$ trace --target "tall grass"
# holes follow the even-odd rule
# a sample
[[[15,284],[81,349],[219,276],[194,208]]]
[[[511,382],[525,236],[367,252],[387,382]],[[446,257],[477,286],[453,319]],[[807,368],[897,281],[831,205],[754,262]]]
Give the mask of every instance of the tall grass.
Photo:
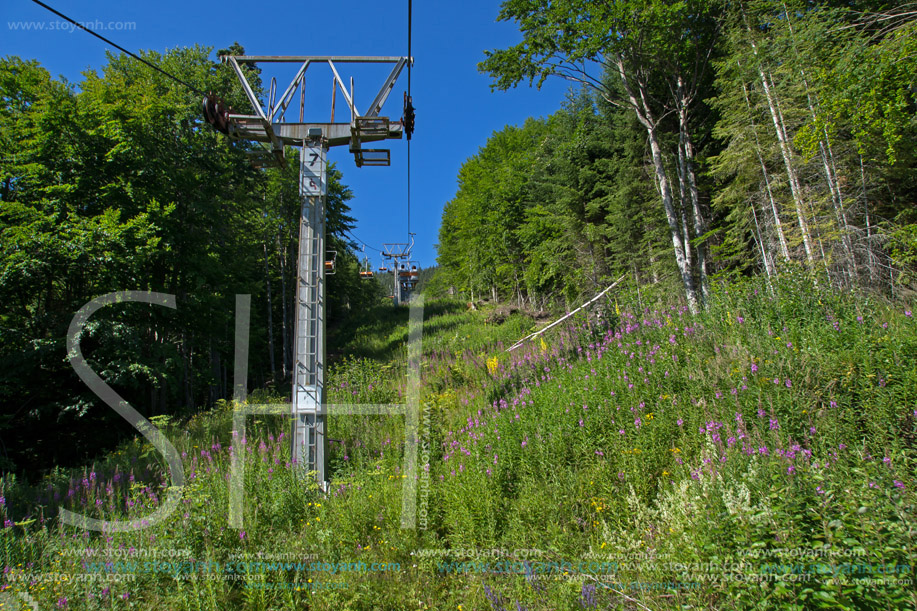
[[[93,609],[530,609],[756,609],[915,609],[914,532],[917,431],[917,326],[909,306],[828,291],[790,274],[769,289],[757,280],[719,286],[707,312],[693,317],[677,304],[638,309],[636,297],[620,296],[617,314],[606,329],[582,319],[508,354],[505,349],[535,324],[521,313],[487,325],[489,312],[472,312],[452,301],[428,305],[424,325],[423,401],[430,461],[418,471],[430,480],[426,530],[401,529],[405,420],[400,416],[336,416],[330,421],[332,489],[323,495],[290,464],[286,417],[249,418],[245,440],[235,440],[245,463],[244,529],[228,526],[231,405],[183,423],[159,422],[182,455],[187,482],[180,507],[166,523],[126,533],[85,532],[57,522],[58,506],[114,520],[143,515],[162,502],[166,483],[161,459],[152,448],[135,441],[81,473],[55,473],[33,487],[5,475],[0,485],[5,600],[26,592],[46,608]],[[394,309],[342,331],[354,349],[337,359],[328,377],[328,402],[403,403],[407,312]],[[143,565],[152,549],[172,560],[220,562],[219,574],[211,565]],[[132,583],[77,580],[111,571],[131,574]],[[289,565],[256,565],[258,552],[294,562]],[[225,565],[243,558],[254,563],[231,568]],[[355,561],[367,570],[347,571]]]

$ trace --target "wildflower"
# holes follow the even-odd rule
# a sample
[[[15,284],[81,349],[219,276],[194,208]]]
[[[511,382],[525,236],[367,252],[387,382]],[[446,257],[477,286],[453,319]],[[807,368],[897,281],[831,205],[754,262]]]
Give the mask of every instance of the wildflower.
[[[677,421],[677,424],[680,428],[683,425],[683,421],[680,417]]]
[[[904,314],[906,317],[910,317],[912,316],[912,312],[909,310],[905,310]]]
[[[737,321],[739,324],[743,324],[745,319],[741,316],[737,316]]]
[[[792,386],[790,379],[786,378],[788,379],[785,379],[785,384],[787,388],[791,388]]]
[[[902,484],[904,483],[898,480],[894,480],[893,482],[895,487],[902,488],[906,487]]]
[[[68,602],[66,597],[62,597],[58,599],[57,603],[57,607],[59,608],[63,608],[68,605],[67,604]]]
[[[791,474],[795,472],[795,467],[791,465],[792,466],[788,466],[787,471],[788,474]]]
[[[246,536],[246,532],[243,530],[242,529],[239,533],[240,540],[244,540]]]
[[[495,452],[494,456],[493,463],[494,464],[496,465],[498,460],[498,455]]]
[[[769,422],[769,426],[770,430],[779,430],[780,427],[778,422],[776,418],[771,418]]]

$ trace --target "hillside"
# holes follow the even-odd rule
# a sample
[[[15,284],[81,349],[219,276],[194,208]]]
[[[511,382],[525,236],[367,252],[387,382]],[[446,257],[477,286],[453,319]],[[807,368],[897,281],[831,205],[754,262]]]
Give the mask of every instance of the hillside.
[[[719,285],[708,312],[692,316],[684,307],[662,302],[640,310],[636,294],[616,294],[612,325],[601,329],[582,319],[508,354],[504,349],[535,326],[524,312],[495,317],[493,310],[469,311],[464,303],[432,300],[424,308],[421,409],[416,528],[401,528],[404,483],[404,421],[402,416],[333,416],[330,421],[332,488],[327,496],[299,480],[289,461],[285,417],[251,417],[236,450],[244,457],[243,528],[229,526],[232,405],[184,421],[156,420],[181,454],[186,481],[177,510],[163,522],[142,530],[101,534],[63,525],[54,517],[60,507],[107,519],[139,517],[162,505],[167,493],[160,458],[151,447],[131,442],[82,472],[58,472],[34,488],[2,479],[4,598],[26,591],[44,608],[93,609],[638,609],[902,609],[917,606],[913,585],[917,427],[917,325],[909,307],[837,292],[788,276],[769,289],[763,281]],[[408,311],[387,309],[359,321],[339,350],[355,356],[337,361],[329,376],[330,403],[399,403],[403,401]],[[38,572],[60,579],[29,582]],[[252,404],[273,400],[256,394]]]

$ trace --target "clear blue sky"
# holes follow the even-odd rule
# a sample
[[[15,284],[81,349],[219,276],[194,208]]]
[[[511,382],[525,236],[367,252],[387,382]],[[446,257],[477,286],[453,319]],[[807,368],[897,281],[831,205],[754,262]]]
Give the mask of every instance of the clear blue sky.
[[[434,264],[442,206],[455,195],[457,173],[464,160],[475,153],[493,132],[508,124],[520,124],[529,116],[548,116],[560,106],[569,84],[561,80],[549,80],[540,91],[525,84],[508,92],[490,92],[490,79],[475,69],[485,49],[504,48],[522,39],[514,22],[496,22],[500,2],[481,0],[423,2],[413,2],[413,55],[412,94],[417,112],[416,129],[411,145],[411,230],[417,234],[414,258],[424,267]],[[101,24],[100,33],[127,49],[160,51],[199,44],[218,50],[238,40],[251,55],[407,55],[407,0],[383,1],[350,0],[288,3],[206,2],[95,0],[44,0],[48,4],[77,21]],[[54,29],[59,18],[29,0],[3,0],[0,4],[0,54],[38,59],[52,74],[78,83],[81,71],[103,67],[108,45],[80,30]],[[386,142],[392,150],[392,166],[357,168],[345,147],[332,149],[329,156],[344,173],[344,181],[355,193],[351,206],[358,224],[353,233],[377,249],[384,242],[406,241],[407,197],[406,140]],[[367,107],[387,72],[355,72],[355,96],[358,106]],[[401,117],[402,95],[408,84],[405,70],[382,113],[395,119]],[[314,78],[324,114],[330,106],[330,78],[323,73]],[[44,22],[27,31],[19,22]],[[284,88],[289,79],[278,73],[278,88]],[[337,113],[344,112],[339,95]],[[381,257],[371,255],[375,267]]]

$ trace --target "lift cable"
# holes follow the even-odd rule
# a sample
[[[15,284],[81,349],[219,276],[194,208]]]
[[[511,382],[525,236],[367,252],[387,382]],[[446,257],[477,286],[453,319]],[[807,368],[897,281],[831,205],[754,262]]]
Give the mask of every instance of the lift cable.
[[[368,244],[356,236],[348,230],[346,234],[364,246],[373,250],[380,253],[383,253],[383,251]]]
[[[81,24],[44,3],[39,0],[31,0],[35,3],[106,43],[111,45],[126,54],[154,69],[174,81],[188,88],[199,95],[207,96],[207,94],[190,84],[169,73],[157,66],[95,32],[87,28]]]
[[[410,131],[413,132],[414,120],[414,110],[412,105],[411,90],[411,72],[413,60],[411,53],[412,11],[412,0],[408,0],[408,82],[406,112],[410,112]],[[410,223],[411,219],[410,202],[411,183],[410,174],[411,148],[411,134],[407,134],[407,226],[408,240],[410,243],[411,232]]]

